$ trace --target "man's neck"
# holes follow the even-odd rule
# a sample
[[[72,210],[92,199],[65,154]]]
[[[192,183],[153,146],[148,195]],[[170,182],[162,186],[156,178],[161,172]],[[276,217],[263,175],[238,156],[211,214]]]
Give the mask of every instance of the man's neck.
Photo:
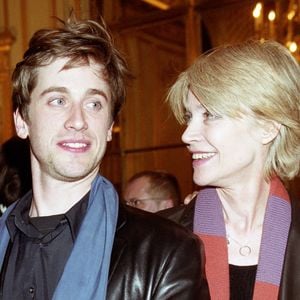
[[[66,212],[78,202],[91,188],[92,182],[96,175],[94,175],[72,182],[60,181],[62,180],[47,179],[43,178],[43,180],[38,179],[33,176],[33,197],[29,213],[30,217],[44,216],[48,216],[53,215],[62,214]]]

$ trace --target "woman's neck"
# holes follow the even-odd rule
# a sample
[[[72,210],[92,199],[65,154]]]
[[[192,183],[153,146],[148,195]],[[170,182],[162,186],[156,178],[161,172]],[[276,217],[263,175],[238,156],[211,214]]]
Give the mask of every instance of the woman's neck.
[[[223,209],[223,213],[226,231],[228,250],[229,263],[236,265],[254,265],[258,263],[259,252],[263,226],[263,224],[270,188],[270,184],[263,180],[260,182],[250,182],[243,186],[239,186],[235,188],[225,189],[218,188],[217,191],[221,201]]]

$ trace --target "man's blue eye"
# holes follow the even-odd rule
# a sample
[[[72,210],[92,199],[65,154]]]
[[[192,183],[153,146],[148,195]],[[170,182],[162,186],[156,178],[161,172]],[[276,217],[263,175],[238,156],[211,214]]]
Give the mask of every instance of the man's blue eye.
[[[55,98],[53,99],[49,102],[53,105],[59,105],[57,106],[62,105],[65,103],[65,102],[63,98]]]
[[[101,102],[97,101],[98,102],[90,102],[87,104],[87,108],[93,110],[97,110],[97,111],[101,109],[102,107],[102,106]]]

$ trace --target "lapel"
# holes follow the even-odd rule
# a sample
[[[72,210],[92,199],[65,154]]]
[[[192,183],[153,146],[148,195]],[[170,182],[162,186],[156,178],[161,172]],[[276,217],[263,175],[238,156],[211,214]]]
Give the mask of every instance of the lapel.
[[[123,231],[121,229],[126,225],[127,221],[127,216],[126,211],[123,205],[120,202],[119,207],[119,211],[117,225],[113,246],[111,257],[110,266],[109,277],[108,281],[109,283],[117,267],[122,255],[124,252],[127,244],[127,240],[126,235],[122,234]]]
[[[299,200],[293,199],[292,204],[292,220],[287,246],[280,287],[279,298],[281,300],[299,299],[300,291],[300,257],[299,253],[300,249],[300,205]]]

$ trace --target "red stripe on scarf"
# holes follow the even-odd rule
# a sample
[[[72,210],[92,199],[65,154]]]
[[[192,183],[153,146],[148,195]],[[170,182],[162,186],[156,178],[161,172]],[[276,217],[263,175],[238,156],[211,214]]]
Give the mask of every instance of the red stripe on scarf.
[[[278,295],[278,288],[277,286],[261,282],[256,282],[255,287],[253,298],[253,300],[258,300],[273,299],[277,299]]]
[[[289,196],[287,191],[284,187],[283,184],[278,177],[274,177],[271,181],[270,195],[273,195],[281,198],[289,202]]]
[[[206,274],[208,282],[210,293],[211,299],[220,299],[224,300],[229,299],[229,270],[227,254],[227,244],[226,240],[222,237],[218,237],[209,235],[197,234],[202,240],[204,244],[205,253],[206,257]]]

